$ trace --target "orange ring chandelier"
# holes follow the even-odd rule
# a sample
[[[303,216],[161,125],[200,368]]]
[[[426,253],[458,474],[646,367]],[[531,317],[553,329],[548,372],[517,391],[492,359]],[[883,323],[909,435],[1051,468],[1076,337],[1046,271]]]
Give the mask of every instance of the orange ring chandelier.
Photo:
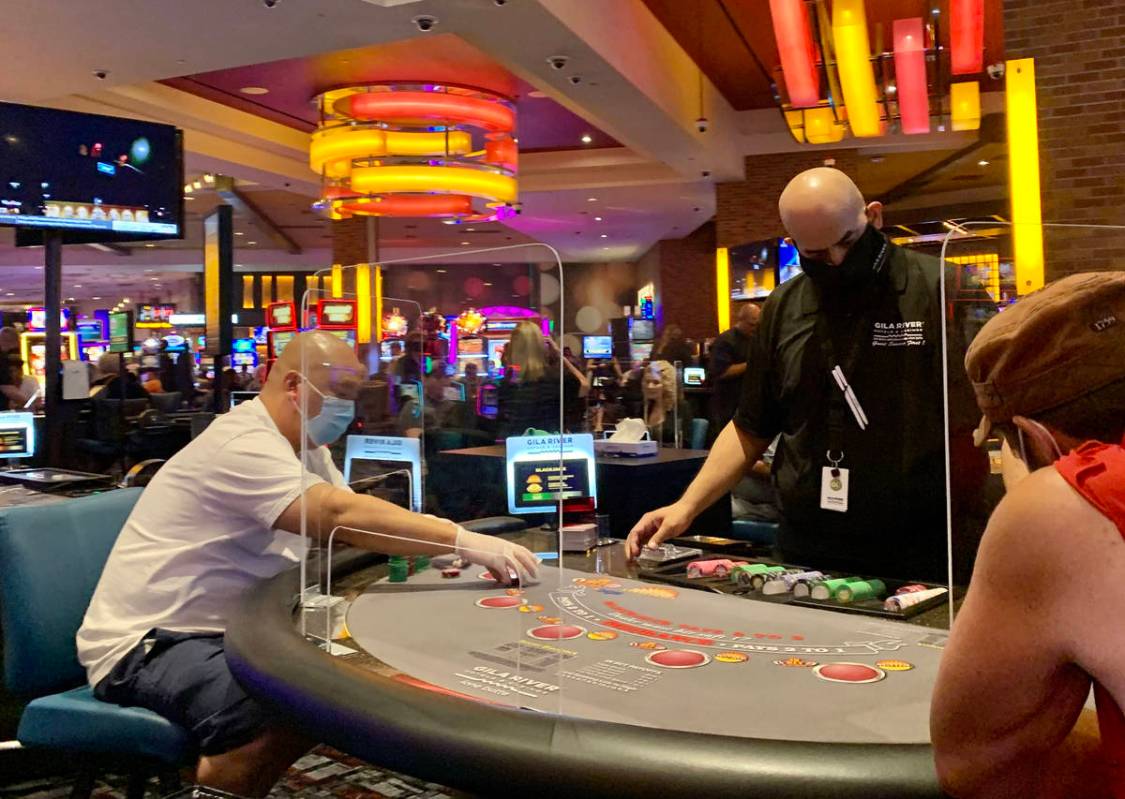
[[[317,204],[335,220],[355,216],[442,217],[466,223],[506,218],[518,212],[518,146],[514,134],[517,115],[509,99],[483,90],[427,84],[378,84],[336,89],[316,97],[321,120],[310,144],[309,166],[322,177],[321,198]]]

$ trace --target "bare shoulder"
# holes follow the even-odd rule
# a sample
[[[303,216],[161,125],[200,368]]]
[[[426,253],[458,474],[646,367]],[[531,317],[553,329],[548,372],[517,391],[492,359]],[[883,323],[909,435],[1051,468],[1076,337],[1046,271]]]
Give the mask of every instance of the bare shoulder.
[[[1028,567],[1037,562],[1044,562],[1054,570],[1061,565],[1095,567],[1089,561],[1092,556],[1104,556],[1107,549],[1120,549],[1120,555],[1125,559],[1125,544],[1115,525],[1066,482],[1056,469],[1048,467],[1036,471],[1023,480],[1010,491],[998,506],[991,519],[981,547],[981,557],[1003,556],[1005,560]]]

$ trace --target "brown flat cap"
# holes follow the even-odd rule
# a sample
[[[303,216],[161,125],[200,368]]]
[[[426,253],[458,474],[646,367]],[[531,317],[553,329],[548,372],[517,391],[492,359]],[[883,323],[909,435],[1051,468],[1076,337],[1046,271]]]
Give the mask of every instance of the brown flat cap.
[[[1015,303],[990,320],[975,337],[968,350],[964,363],[984,418],[974,437],[978,445],[987,437],[992,423],[1004,423],[1016,415],[1030,416],[1059,407],[1125,377],[1125,272],[1097,272],[1073,275],[1057,281]]]

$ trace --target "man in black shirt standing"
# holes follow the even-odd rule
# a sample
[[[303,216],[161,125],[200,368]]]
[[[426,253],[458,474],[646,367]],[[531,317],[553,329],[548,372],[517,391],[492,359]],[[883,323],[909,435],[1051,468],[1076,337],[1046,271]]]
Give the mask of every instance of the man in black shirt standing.
[[[738,406],[743,376],[746,372],[750,349],[751,338],[758,326],[761,316],[761,308],[755,303],[747,302],[740,306],[734,326],[720,335],[713,344],[708,370],[708,378],[713,387],[712,404],[712,426],[717,435],[733,418]]]
[[[699,475],[677,502],[646,514],[631,531],[627,545],[630,556],[684,532],[695,516],[727,492],[779,435],[772,471],[783,517],[778,546],[786,561],[841,572],[917,579],[942,577],[946,562],[943,397],[941,331],[943,307],[937,259],[893,245],[881,232],[882,205],[866,204],[856,185],[838,169],[818,168],[801,173],[789,183],[778,202],[782,221],[800,252],[804,275],[784,283],[767,299],[751,353],[737,413],[717,439]]]

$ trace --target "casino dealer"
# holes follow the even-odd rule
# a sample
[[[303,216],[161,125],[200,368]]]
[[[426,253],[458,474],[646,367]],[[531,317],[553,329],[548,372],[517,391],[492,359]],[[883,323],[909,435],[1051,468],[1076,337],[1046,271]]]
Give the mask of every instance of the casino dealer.
[[[820,167],[799,174],[787,186],[779,200],[780,218],[799,251],[804,274],[783,284],[766,299],[743,382],[738,411],[719,436],[698,476],[677,502],[645,514],[630,533],[626,549],[635,558],[643,545],[655,546],[686,531],[694,517],[730,490],[778,436],[772,475],[784,513],[778,543],[782,559],[824,570],[916,579],[939,579],[944,575],[946,534],[942,395],[940,262],[933,257],[896,246],[881,231],[882,205],[865,202],[858,188],[841,170]]]
[[[344,544],[394,555],[434,555],[452,552],[489,570],[500,582],[509,583],[511,570],[523,583],[537,578],[537,560],[526,548],[466,530],[446,520],[416,514],[382,500],[350,492],[325,447],[345,433],[354,415],[354,398],[366,373],[349,346],[323,331],[307,331],[296,336],[273,367],[259,397],[224,414],[162,467],[135,505],[109,557],[77,637],[79,658],[99,699],[147,708],[190,730],[199,749],[196,782],[242,796],[264,796],[288,765],[313,744],[282,725],[245,693],[231,675],[223,655],[225,626],[243,593],[298,562],[305,548],[300,536],[302,507],[307,513],[309,535],[323,542],[333,530]],[[300,456],[303,418],[310,466],[303,471]]]

